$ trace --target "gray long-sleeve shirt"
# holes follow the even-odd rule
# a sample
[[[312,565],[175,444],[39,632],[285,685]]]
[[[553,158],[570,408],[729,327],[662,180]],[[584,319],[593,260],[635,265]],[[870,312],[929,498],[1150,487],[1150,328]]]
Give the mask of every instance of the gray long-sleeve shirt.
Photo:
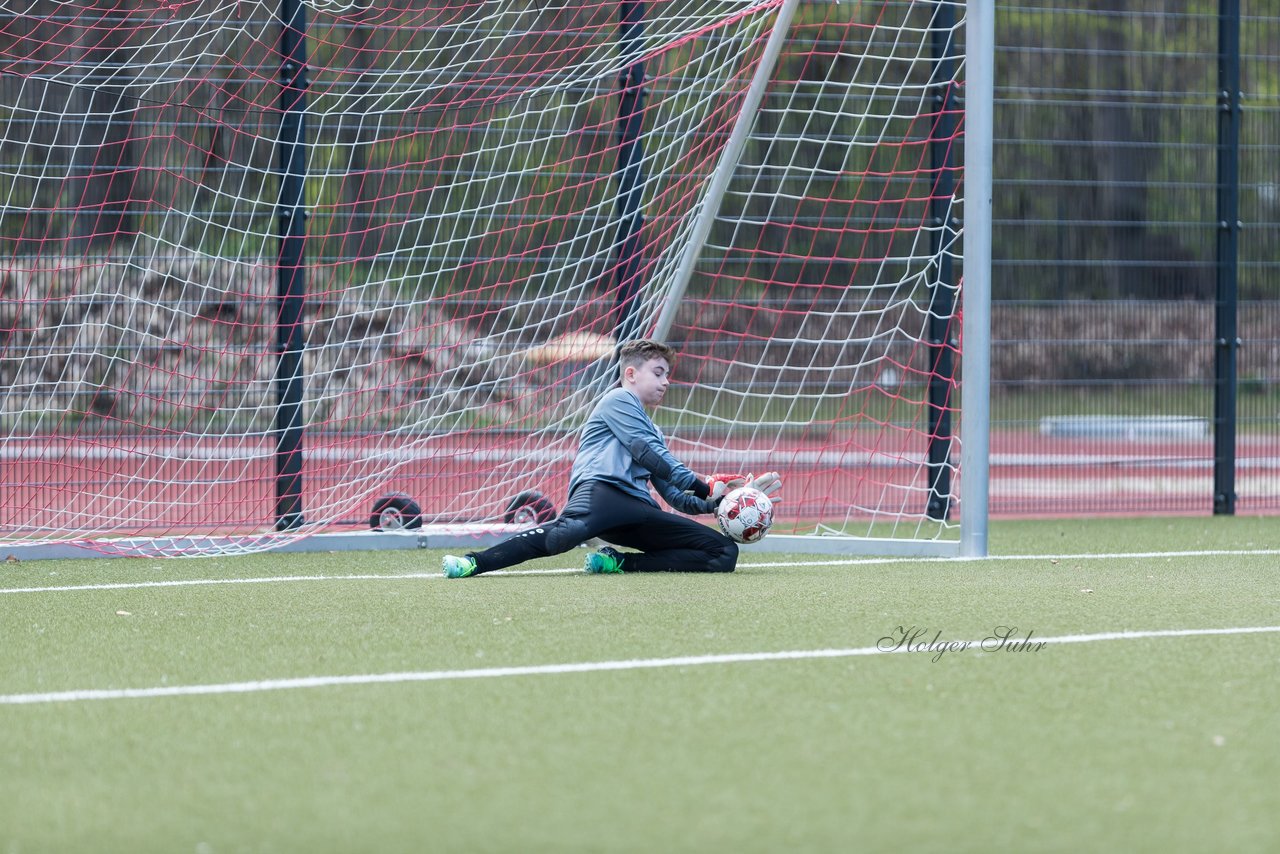
[[[698,476],[671,454],[662,435],[635,394],[618,386],[602,396],[581,431],[578,450],[570,477],[570,493],[579,482],[596,480],[608,482],[626,493],[658,507],[648,488],[651,483],[672,508],[688,514],[708,513],[711,509],[707,501],[687,492],[698,480]],[[665,477],[660,477],[638,461],[632,451],[638,439],[650,453],[657,455],[670,469]]]

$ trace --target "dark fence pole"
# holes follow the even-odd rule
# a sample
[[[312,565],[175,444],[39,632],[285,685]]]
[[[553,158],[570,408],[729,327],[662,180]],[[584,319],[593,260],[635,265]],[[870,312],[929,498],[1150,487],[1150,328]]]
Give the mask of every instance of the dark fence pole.
[[[954,193],[954,145],[956,137],[956,96],[952,84],[955,75],[956,47],[954,42],[955,12],[952,0],[937,0],[931,27],[934,64],[934,105],[937,111],[930,142],[931,167],[933,178],[930,196],[931,248],[937,263],[936,279],[931,283],[928,328],[930,369],[927,396],[928,435],[927,448],[929,491],[926,515],[933,520],[947,520],[950,511],[952,484],[950,459],[952,439],[951,408],[954,404],[954,347],[951,341],[956,292],[951,248],[956,226],[951,210]]]
[[[1218,68],[1219,102],[1217,174],[1217,209],[1215,347],[1214,441],[1214,514],[1234,515],[1236,502],[1235,479],[1237,412],[1237,366],[1240,343],[1237,320],[1238,304],[1239,171],[1241,113],[1240,70],[1240,0],[1220,0],[1218,17],[1219,35]]]
[[[645,6],[641,0],[620,0],[619,53],[625,66],[619,80],[621,93],[617,119],[618,149],[616,171],[618,186],[616,210],[619,219],[616,241],[617,322],[614,333],[618,342],[633,337],[636,332],[633,314],[637,294],[640,288],[641,247],[640,234],[644,219],[640,209],[643,190],[643,147],[641,137],[644,103],[649,93],[645,83],[645,65],[640,58],[644,31]]]
[[[275,377],[277,400],[275,424],[276,530],[291,530],[303,524],[302,484],[303,440],[302,398],[303,394],[302,358],[304,343],[302,317],[306,291],[304,255],[306,229],[305,188],[307,161],[305,144],[307,99],[306,12],[301,0],[282,0],[280,49],[281,119],[278,147],[281,176],[277,212],[279,231],[277,298],[277,363]]]

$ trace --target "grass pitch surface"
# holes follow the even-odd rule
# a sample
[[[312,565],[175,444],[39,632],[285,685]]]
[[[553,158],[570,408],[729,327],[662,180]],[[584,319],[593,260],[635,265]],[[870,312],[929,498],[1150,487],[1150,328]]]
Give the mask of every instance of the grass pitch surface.
[[[1276,851],[1280,841],[1280,523],[1271,518],[1206,518],[994,523],[991,560],[957,562],[745,553],[733,576],[579,574],[582,550],[524,566],[531,572],[449,581],[438,577],[440,552],[289,554],[183,561],[31,561],[0,564],[0,852],[650,851]]]

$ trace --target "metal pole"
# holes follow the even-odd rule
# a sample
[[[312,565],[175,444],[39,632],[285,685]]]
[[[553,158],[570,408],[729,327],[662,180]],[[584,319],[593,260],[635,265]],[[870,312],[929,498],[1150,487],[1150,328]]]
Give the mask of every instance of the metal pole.
[[[747,140],[800,0],[784,0],[751,82],[743,99],[743,104],[730,136],[722,152],[682,253],[674,276],[655,326],[653,337],[663,341],[669,332],[721,203]]]
[[[616,173],[618,188],[616,209],[619,220],[616,241],[617,321],[614,332],[615,341],[621,342],[635,336],[637,331],[634,315],[636,297],[640,288],[640,232],[645,219],[640,209],[643,192],[643,146],[640,136],[642,128],[644,103],[649,93],[645,84],[645,66],[641,58],[645,8],[643,0],[622,0],[620,7],[619,51],[625,65],[618,82],[621,92],[617,120],[618,148]]]
[[[931,28],[934,60],[934,86],[939,89],[932,98],[937,114],[930,143],[931,163],[934,179],[930,196],[931,246],[936,267],[936,278],[931,284],[928,330],[930,361],[927,413],[928,429],[927,447],[929,492],[926,514],[932,520],[947,520],[950,511],[952,483],[950,458],[952,438],[951,408],[954,404],[954,357],[953,328],[956,290],[951,245],[957,226],[952,214],[954,183],[952,148],[955,142],[957,121],[954,112],[954,83],[956,68],[956,55],[953,34],[956,19],[953,0],[936,0]]]
[[[1219,105],[1217,167],[1217,209],[1214,432],[1214,488],[1213,509],[1214,515],[1234,515],[1237,495],[1235,489],[1238,351],[1241,343],[1238,333],[1238,238],[1242,224],[1239,220],[1239,156],[1242,101],[1240,87],[1240,0],[1220,0],[1218,17],[1219,35],[1218,69]]]
[[[967,7],[964,139],[963,318],[962,436],[960,501],[961,525],[960,556],[979,557],[987,554],[988,535],[991,321],[992,187],[995,0],[970,0]]]
[[[276,514],[276,530],[289,530],[302,526],[303,396],[302,358],[304,343],[302,320],[306,289],[304,254],[307,213],[305,209],[307,74],[305,5],[299,0],[282,0],[280,49],[281,121],[278,147],[281,176],[277,212],[279,231],[277,298],[276,386],[277,400],[275,424]]]

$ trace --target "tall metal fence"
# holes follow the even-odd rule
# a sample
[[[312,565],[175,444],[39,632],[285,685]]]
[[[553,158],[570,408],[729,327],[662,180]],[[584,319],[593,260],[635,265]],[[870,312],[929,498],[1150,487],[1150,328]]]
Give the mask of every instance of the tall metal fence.
[[[1280,508],[1280,178],[1280,7],[1270,0],[1146,0],[1120,3],[1091,0],[1028,0],[998,4],[994,187],[992,514],[1277,512]]]

